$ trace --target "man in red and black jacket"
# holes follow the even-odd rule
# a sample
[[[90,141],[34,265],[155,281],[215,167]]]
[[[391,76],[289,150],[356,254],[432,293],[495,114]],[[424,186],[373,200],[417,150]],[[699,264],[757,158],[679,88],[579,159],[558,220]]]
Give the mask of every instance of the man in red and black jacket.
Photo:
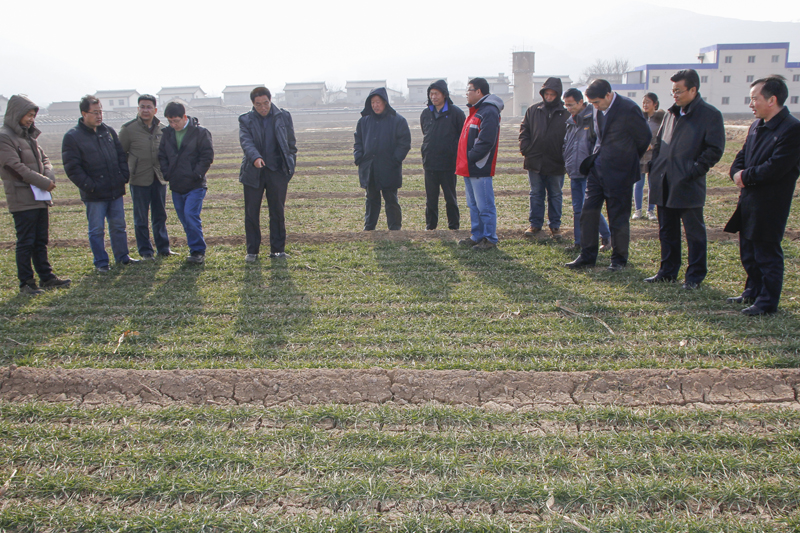
[[[466,197],[471,217],[471,237],[458,242],[463,246],[471,246],[473,250],[484,250],[495,248],[498,240],[496,232],[497,220],[493,184],[499,142],[500,122],[500,114],[504,107],[503,101],[499,97],[490,94],[489,84],[485,78],[475,78],[468,83],[467,100],[470,111],[463,127],[459,141],[456,169],[456,174],[464,177]]]

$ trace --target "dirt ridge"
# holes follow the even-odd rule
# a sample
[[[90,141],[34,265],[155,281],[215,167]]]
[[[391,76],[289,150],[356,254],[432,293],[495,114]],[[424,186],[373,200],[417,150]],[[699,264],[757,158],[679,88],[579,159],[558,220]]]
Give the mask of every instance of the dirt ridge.
[[[383,369],[305,369],[301,370],[231,369],[175,370],[87,369],[49,369],[10,366],[0,368],[0,402],[68,402],[81,405],[170,406],[176,404],[277,406],[333,404],[381,404],[416,405],[432,403],[503,409],[579,406],[682,406],[696,404],[798,403],[800,387],[800,369],[638,369],[614,371],[553,372]]]

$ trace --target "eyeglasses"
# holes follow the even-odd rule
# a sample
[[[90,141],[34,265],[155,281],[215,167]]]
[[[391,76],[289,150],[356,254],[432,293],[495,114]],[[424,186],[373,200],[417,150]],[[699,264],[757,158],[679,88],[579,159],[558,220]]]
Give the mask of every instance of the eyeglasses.
[[[267,108],[272,104],[269,102],[265,102],[267,103],[254,103],[254,107],[259,108]]]
[[[678,97],[687,92],[689,91],[687,90],[680,91],[674,90],[670,92],[674,97]]]
[[[101,116],[103,115],[103,111],[101,110],[98,110],[94,111],[89,111],[85,113],[90,114],[97,116]]]

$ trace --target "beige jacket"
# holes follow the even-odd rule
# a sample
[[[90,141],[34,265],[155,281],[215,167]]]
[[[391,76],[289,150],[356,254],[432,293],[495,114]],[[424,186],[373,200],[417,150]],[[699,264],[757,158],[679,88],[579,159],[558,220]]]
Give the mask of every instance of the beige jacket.
[[[158,157],[158,152],[163,130],[158,118],[154,117],[152,131],[148,130],[142,119],[138,117],[122,126],[119,133],[119,139],[123,149],[128,157],[128,165],[130,172],[129,184],[137,186],[150,186],[153,182],[154,177],[158,179],[161,184],[166,184],[163,178]]]
[[[9,100],[4,119],[4,124],[0,131],[0,173],[3,183],[9,211],[13,213],[34,209],[46,208],[52,202],[35,201],[31,184],[45,190],[56,180],[50,160],[39,146],[37,139],[41,132],[34,125],[24,130],[19,121],[32,109],[38,110],[38,106],[24,95],[14,95]]]

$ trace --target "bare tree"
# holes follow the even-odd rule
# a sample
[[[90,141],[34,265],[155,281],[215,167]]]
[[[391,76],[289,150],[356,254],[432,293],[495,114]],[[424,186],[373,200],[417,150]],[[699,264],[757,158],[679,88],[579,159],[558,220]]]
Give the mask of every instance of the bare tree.
[[[622,82],[622,76],[630,69],[630,64],[629,59],[615,58],[611,60],[596,59],[594,63],[588,67],[584,69],[578,82],[580,84],[589,84],[592,80],[600,78],[605,79],[612,83],[618,83]]]

